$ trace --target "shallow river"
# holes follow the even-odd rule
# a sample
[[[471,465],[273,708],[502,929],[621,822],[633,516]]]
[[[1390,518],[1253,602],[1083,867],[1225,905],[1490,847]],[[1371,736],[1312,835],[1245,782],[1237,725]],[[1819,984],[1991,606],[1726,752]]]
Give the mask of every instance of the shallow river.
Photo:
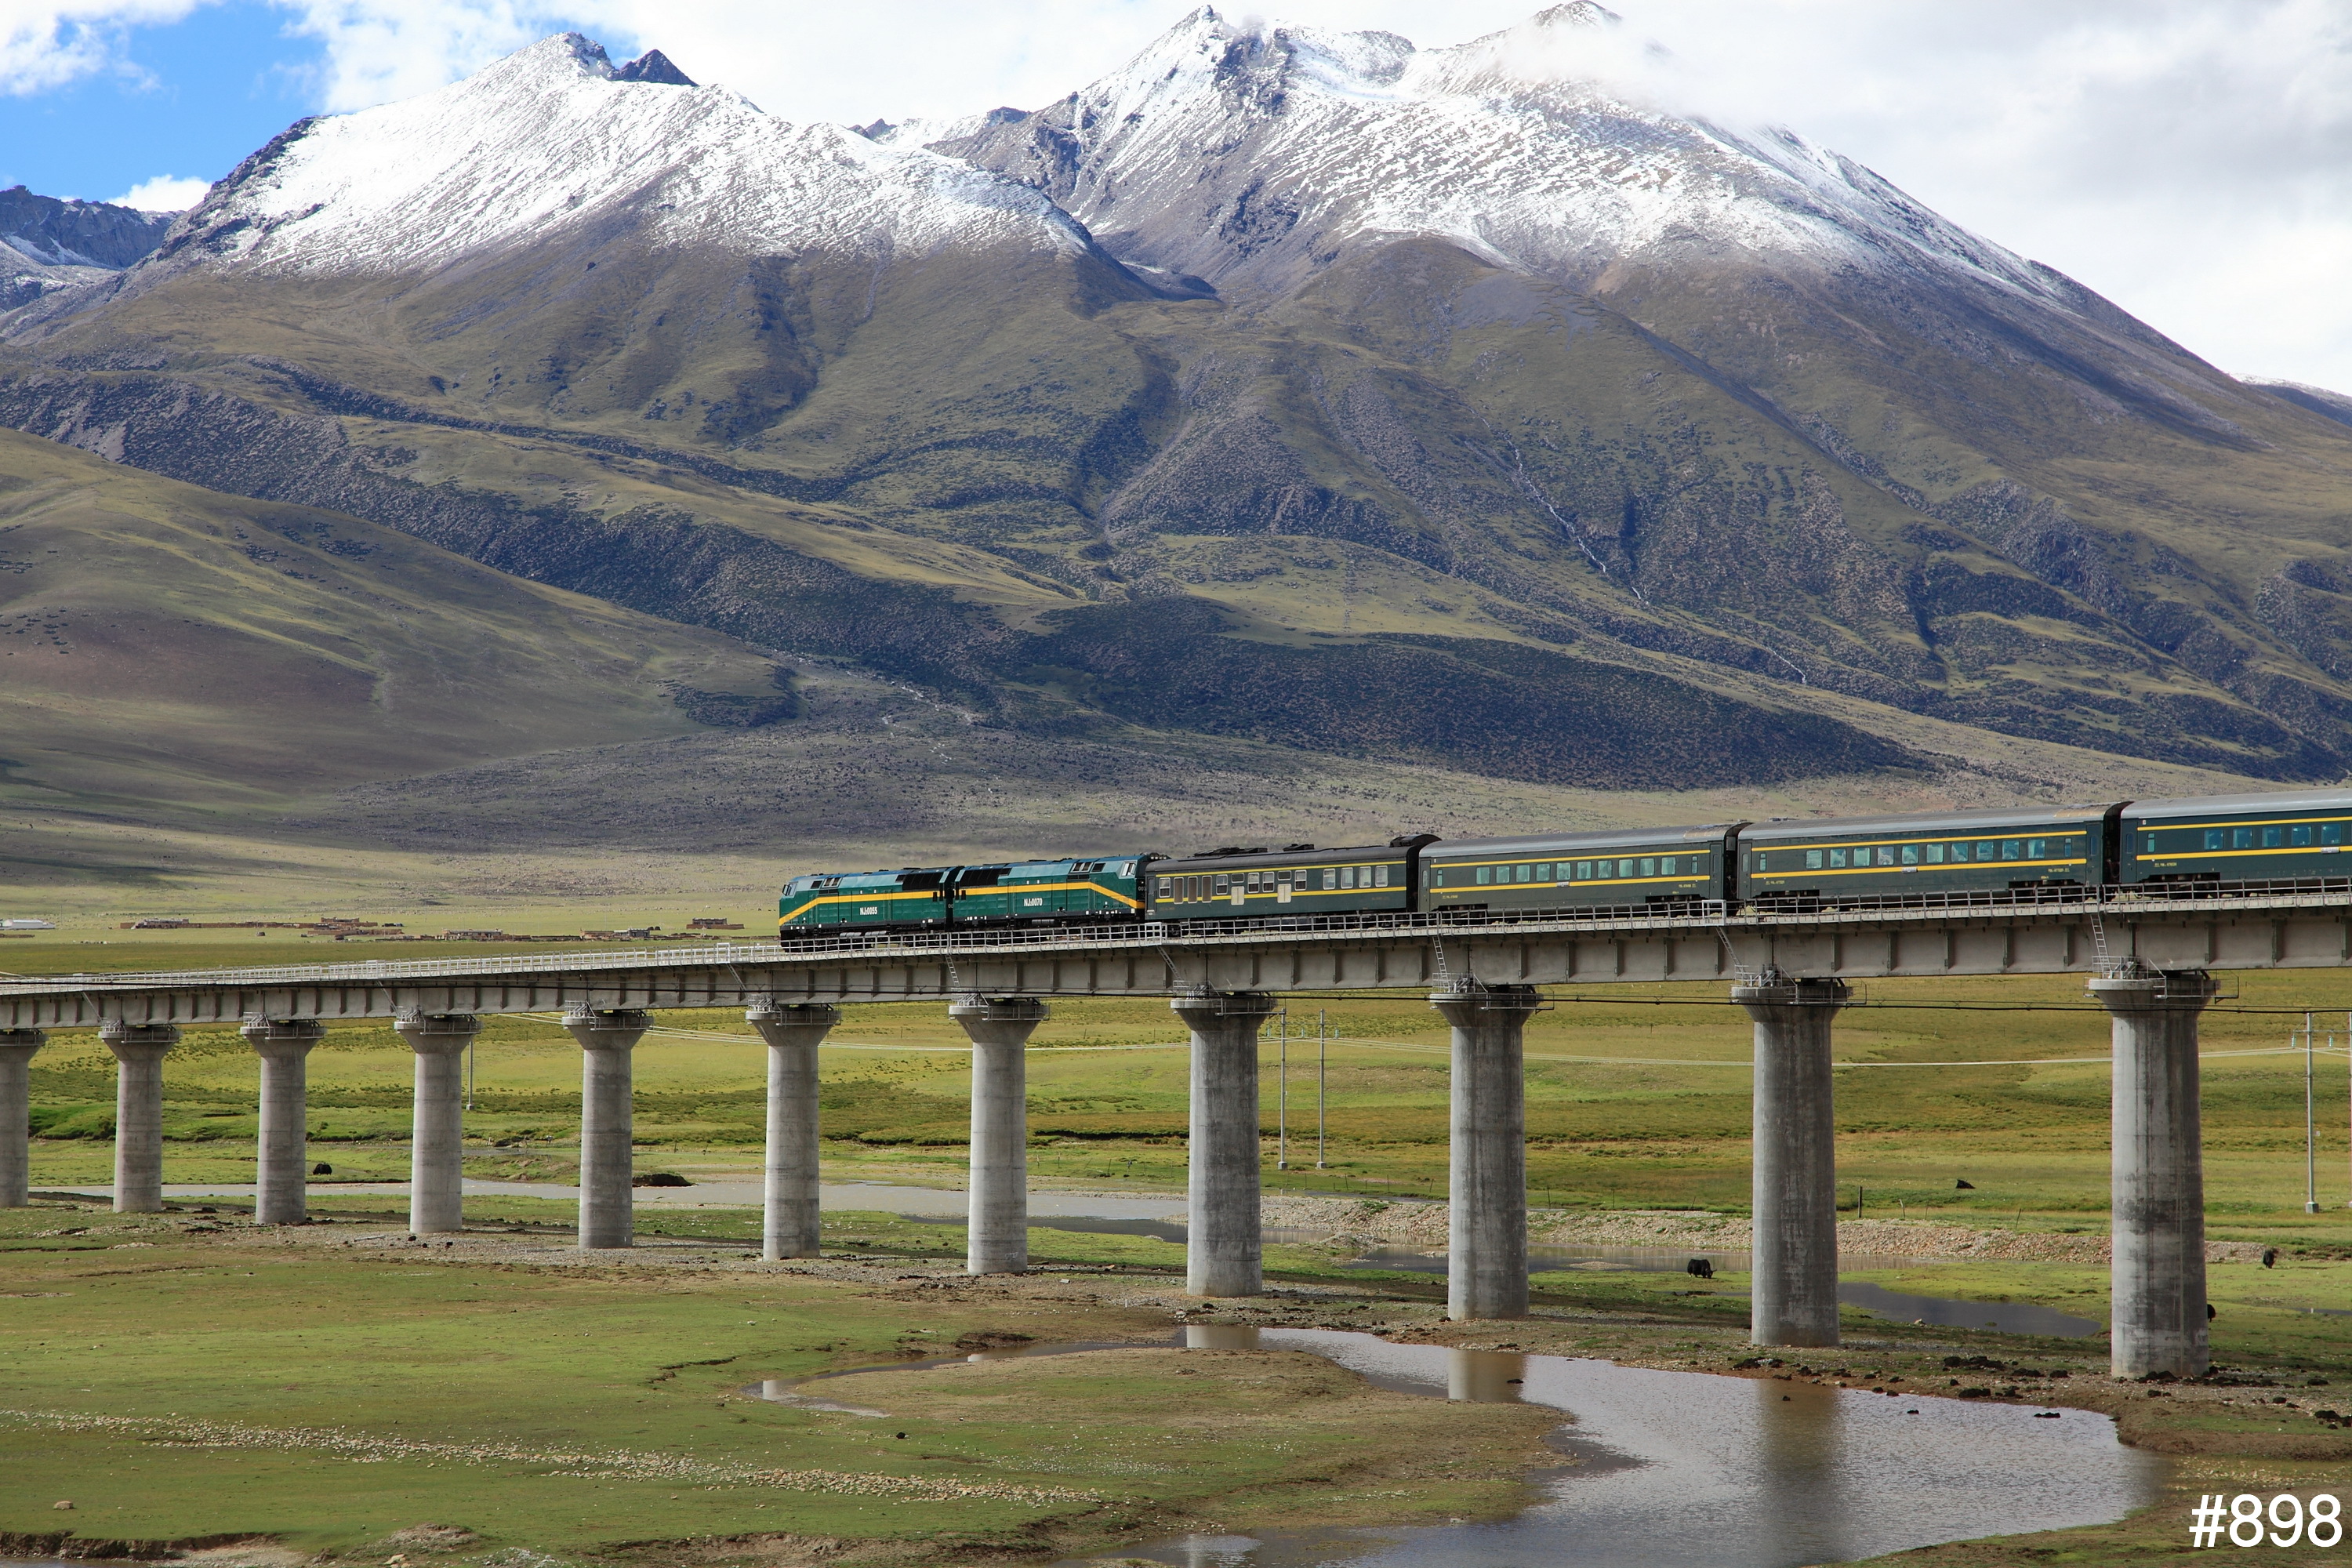
[[[1186,1342],[1217,1348],[1295,1349],[1322,1355],[1385,1386],[1434,1397],[1537,1403],[1574,1417],[1554,1442],[1577,1463],[1536,1477],[1538,1500],[1509,1521],[1403,1528],[1270,1531],[1253,1537],[1191,1537],[1125,1547],[1118,1555],[1195,1568],[1756,1568],[1853,1560],[1953,1540],[2109,1522],[2156,1500],[2163,1461],[2121,1447],[2108,1418],[2073,1410],[2044,1419],[2033,1408],[1620,1366],[1601,1361],[1391,1343],[1365,1333],[1206,1326],[1184,1331]],[[747,1391],[802,1402],[818,1391],[837,1407],[857,1409],[855,1372],[789,1384],[756,1384]],[[1097,1346],[1040,1346],[1023,1353],[1082,1353]]]

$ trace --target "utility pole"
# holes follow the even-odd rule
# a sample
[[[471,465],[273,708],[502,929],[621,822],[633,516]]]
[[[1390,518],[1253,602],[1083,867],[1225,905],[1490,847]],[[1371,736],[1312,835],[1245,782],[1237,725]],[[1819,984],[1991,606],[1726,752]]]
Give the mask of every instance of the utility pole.
[[[1287,1010],[1285,1005],[1279,1015],[1278,1074],[1278,1170],[1289,1170],[1287,1157],[1287,1053],[1288,1033]]]
[[[2313,1015],[2306,1013],[2305,1025],[2306,1126],[2306,1214],[2319,1213],[2315,1192],[2315,1153]]]
[[[1326,1026],[1327,1010],[1318,1009],[1318,1068],[1317,1169],[1326,1169]]]

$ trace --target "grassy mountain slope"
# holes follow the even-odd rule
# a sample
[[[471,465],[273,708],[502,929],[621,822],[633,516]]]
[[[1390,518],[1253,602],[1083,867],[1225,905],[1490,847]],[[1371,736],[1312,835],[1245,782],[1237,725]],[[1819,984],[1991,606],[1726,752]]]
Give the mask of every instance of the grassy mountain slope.
[[[12,805],[142,814],[163,805],[214,811],[266,805],[356,782],[587,744],[692,732],[691,710],[722,720],[780,707],[772,662],[740,643],[509,577],[351,516],[219,495],[16,433],[0,434],[0,714],[5,714],[6,791]]]
[[[2352,772],[2352,428],[2221,375],[2065,279],[1895,258],[1879,266],[1694,245],[1670,265],[1605,258],[1507,267],[1445,239],[1360,227],[1254,283],[1248,224],[1213,229],[1235,259],[1228,298],[1173,298],[1097,247],[979,240],[924,251],[692,244],[654,207],[605,199],[592,221],[549,221],[471,254],[338,272],[243,264],[236,225],[190,225],[112,283],[23,309],[0,331],[0,424],[226,493],[362,517],[504,573],[798,656],[845,659],[1034,738],[1150,728],[1459,767],[1490,777],[1633,790],[1753,784],[1923,765],[1905,737],[1930,720],[2237,775],[2312,781]],[[227,214],[300,127],[218,189],[205,211]],[[1246,177],[1201,149],[1204,181]],[[1140,229],[1121,253],[1157,266]]]

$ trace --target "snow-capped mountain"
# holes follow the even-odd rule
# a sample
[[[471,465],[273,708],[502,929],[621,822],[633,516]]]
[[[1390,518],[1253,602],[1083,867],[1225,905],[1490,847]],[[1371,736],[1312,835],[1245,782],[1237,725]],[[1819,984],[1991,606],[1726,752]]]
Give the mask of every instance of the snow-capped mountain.
[[[2079,285],[1942,220],[1870,172],[1791,133],[1733,131],[1608,87],[1622,53],[1607,12],[1573,4],[1457,48],[1194,13],[1113,75],[1044,110],[853,129],[780,118],[653,55],[618,66],[584,37],[552,37],[425,99],[295,125],[246,162],[138,266],[15,310],[0,335],[0,422],[220,489],[353,512],[541,581],[875,669],[1021,722],[1133,721],[1336,751],[1427,754],[1518,776],[1659,787],[1843,770],[1890,755],[1849,703],[2275,778],[2338,777],[2352,755],[2352,441],[2331,410],[2236,383]],[[1781,715],[1757,730],[1717,723],[1733,695]]]
[[[1839,265],[1921,261],[1963,268],[2017,290],[2048,293],[2050,274],[1937,216],[1866,168],[1786,132],[1749,136],[1638,105],[1601,83],[1612,14],[1580,0],[1457,47],[1421,50],[1398,35],[1234,21],[1204,5],[1114,73],[1033,114],[939,129],[932,144],[1036,185],[1088,225],[1113,253],[1223,283],[1284,288],[1359,243],[1408,236],[1441,237],[1496,265],[1573,279],[1630,258],[1668,264],[1764,257]]]
[[[194,211],[170,247],[172,256],[309,276],[409,271],[593,231],[627,231],[662,247],[751,254],[922,252],[950,244],[1072,251],[1087,244],[1080,228],[1038,193],[917,147],[882,146],[841,126],[783,121],[724,87],[697,85],[667,61],[614,66],[600,46],[574,33],[544,39],[441,91],[355,113],[302,121],[246,163]]]

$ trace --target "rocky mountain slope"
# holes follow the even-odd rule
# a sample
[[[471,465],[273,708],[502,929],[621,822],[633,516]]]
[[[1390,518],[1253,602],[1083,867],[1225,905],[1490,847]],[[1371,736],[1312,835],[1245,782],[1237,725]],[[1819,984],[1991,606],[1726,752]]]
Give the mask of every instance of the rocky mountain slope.
[[[0,310],[17,309],[48,293],[95,282],[142,259],[160,244],[174,215],[142,212],[114,205],[37,195],[21,184],[0,191]]]
[[[1617,787],[1704,787],[1933,764],[1969,727],[2267,778],[2338,777],[2352,751],[2352,428],[2220,374],[2069,279],[1953,227],[1869,172],[1790,134],[1742,133],[1632,103],[1599,83],[1586,54],[1606,15],[1575,5],[1452,50],[1192,14],[1121,71],[1034,114],[1002,111],[953,130],[794,124],[652,58],[618,68],[581,37],[551,38],[425,100],[295,126],[247,161],[136,268],[17,310],[0,330],[0,423],[228,493],[341,510],[523,576],[773,647],[840,658],[1020,733],[1068,736],[1132,722],[1363,759],[1444,761],[1494,776]]]

